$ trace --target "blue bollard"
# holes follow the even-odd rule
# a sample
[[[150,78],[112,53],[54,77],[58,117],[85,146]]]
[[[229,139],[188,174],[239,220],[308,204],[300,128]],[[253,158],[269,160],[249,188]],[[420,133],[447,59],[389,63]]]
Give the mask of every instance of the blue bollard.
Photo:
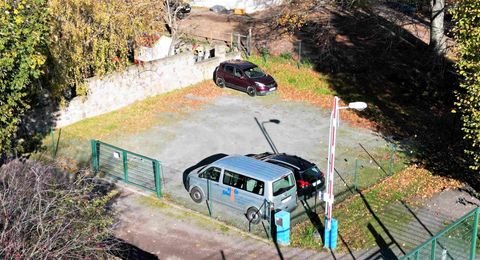
[[[332,249],[336,249],[337,245],[338,233],[338,222],[336,219],[332,218],[331,221],[331,229],[329,230],[328,231],[326,226],[327,224],[327,220],[325,217],[324,240],[324,247],[327,248]]]
[[[276,240],[278,244],[285,245],[289,245],[290,243],[290,213],[285,211],[280,211],[276,213],[275,214],[276,235]]]

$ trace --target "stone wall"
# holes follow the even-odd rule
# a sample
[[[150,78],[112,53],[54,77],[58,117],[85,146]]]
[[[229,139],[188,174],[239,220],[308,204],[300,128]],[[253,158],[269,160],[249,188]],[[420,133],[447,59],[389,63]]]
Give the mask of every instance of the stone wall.
[[[209,8],[216,5],[221,5],[228,9],[244,9],[246,13],[255,13],[253,12],[264,10],[273,6],[282,4],[284,0],[193,0],[189,5],[196,7],[205,7]]]
[[[240,58],[240,53],[225,53],[225,48],[215,47],[215,57],[199,62],[195,62],[193,54],[189,53],[184,53],[154,61],[131,66],[126,71],[111,74],[101,78],[92,78],[87,81],[88,89],[87,96],[80,97],[76,97],[68,104],[66,108],[57,113],[56,127],[62,127],[90,117],[113,111],[137,101],[176,89],[179,89],[205,80],[212,79],[213,72],[216,66],[224,60]]]

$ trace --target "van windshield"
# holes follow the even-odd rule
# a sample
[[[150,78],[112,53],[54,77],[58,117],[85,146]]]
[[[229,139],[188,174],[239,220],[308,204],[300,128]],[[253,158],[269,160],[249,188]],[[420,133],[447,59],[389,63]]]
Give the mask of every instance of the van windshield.
[[[292,174],[289,174],[274,182],[273,183],[273,196],[277,196],[280,195],[294,187],[295,183],[294,179]]]

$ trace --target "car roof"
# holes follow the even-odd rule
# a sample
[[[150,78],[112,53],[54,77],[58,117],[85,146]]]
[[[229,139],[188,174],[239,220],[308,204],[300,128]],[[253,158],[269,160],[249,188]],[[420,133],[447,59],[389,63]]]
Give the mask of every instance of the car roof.
[[[240,60],[241,59],[237,59],[235,60],[229,60],[222,63],[225,65],[234,65],[239,68],[243,70],[246,69],[254,67],[256,67],[258,66],[248,61]]]
[[[274,154],[266,152],[266,153],[256,155],[255,158],[265,161],[273,160],[287,163],[296,167],[300,170],[302,171],[307,169],[315,165],[315,164],[312,163],[300,157],[283,153],[278,154]]]
[[[232,155],[223,158],[213,163],[212,165],[239,173],[254,178],[260,178],[266,181],[273,181],[292,172],[289,169],[265,162],[256,159],[241,155]]]

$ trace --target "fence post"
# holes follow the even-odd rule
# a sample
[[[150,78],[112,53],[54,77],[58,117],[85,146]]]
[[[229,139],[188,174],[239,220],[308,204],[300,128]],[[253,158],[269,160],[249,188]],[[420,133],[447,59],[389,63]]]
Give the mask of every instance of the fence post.
[[[301,50],[302,46],[302,41],[300,40],[298,40],[299,44],[298,49],[298,59],[297,66],[299,70],[301,64],[301,60],[302,56],[301,57],[302,48]]]
[[[392,144],[390,144],[390,152],[391,152],[390,156],[389,171],[389,173],[390,177],[393,173],[393,163],[395,150],[395,146],[392,142]]]
[[[97,141],[92,139],[91,142],[91,155],[92,165],[93,171],[97,172],[99,167],[99,163],[98,158],[99,155],[97,149]]]
[[[251,47],[252,43],[251,45],[252,41],[252,27],[249,28],[248,43],[248,56],[252,55],[251,54],[251,49],[252,45]]]
[[[209,214],[210,218],[212,215],[212,206],[210,198],[211,184],[209,179],[207,177],[207,200],[206,198]]]
[[[355,159],[354,172],[354,185],[355,191],[358,191],[357,176],[358,163],[358,159]]]
[[[430,259],[432,260],[435,260],[436,252],[436,239],[433,239],[432,242],[431,253],[430,257],[431,255]]]
[[[161,196],[161,171],[160,162],[157,160],[155,160],[153,161],[154,165],[155,183],[155,187],[157,196],[159,199]]]
[[[124,150],[122,150],[123,167],[124,180],[127,182],[128,182],[128,171],[127,156],[127,152]]]
[[[478,230],[479,218],[479,208],[477,207],[474,213],[474,221],[472,235],[472,239],[470,253],[470,260],[474,260],[476,255],[476,246]]]
[[[54,128],[51,128],[51,139],[52,143],[51,141],[52,155],[52,159],[54,159],[56,155],[55,152],[55,132]]]

